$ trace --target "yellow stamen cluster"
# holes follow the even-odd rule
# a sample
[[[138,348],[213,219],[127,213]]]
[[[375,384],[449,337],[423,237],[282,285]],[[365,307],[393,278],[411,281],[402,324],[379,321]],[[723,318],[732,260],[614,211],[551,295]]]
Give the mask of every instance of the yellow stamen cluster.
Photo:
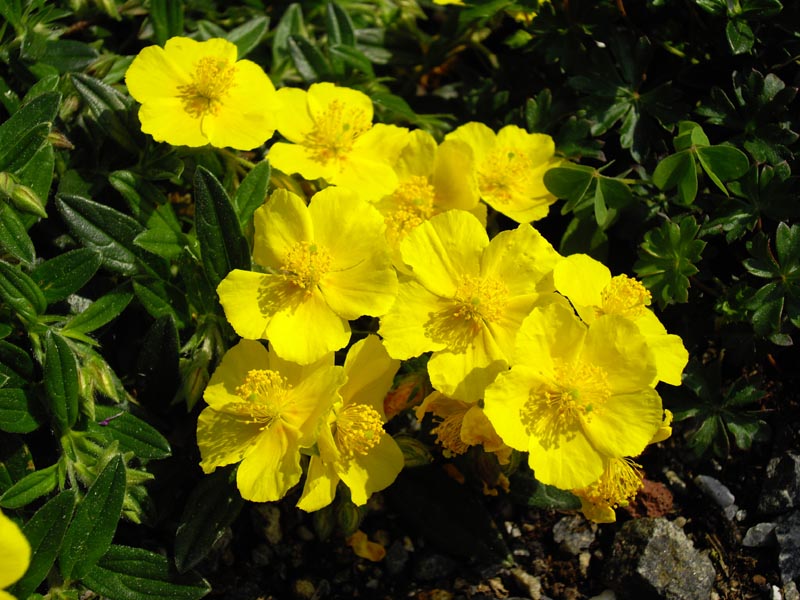
[[[640,465],[627,458],[611,458],[604,472],[598,480],[586,488],[576,492],[594,505],[616,508],[622,506],[627,506],[643,486],[643,474]]]
[[[601,309],[603,314],[614,314],[634,319],[642,315],[651,301],[651,294],[639,281],[623,274],[613,277],[601,293]]]
[[[373,448],[379,444],[381,437],[384,433],[383,421],[379,412],[366,404],[353,403],[346,406],[338,413],[336,423],[336,440],[337,446],[343,458],[349,459],[357,455],[365,455]]]
[[[534,433],[545,443],[555,444],[557,436],[575,428],[582,421],[587,422],[591,420],[593,415],[601,411],[611,395],[611,390],[605,370],[597,366],[583,363],[573,364],[555,363],[553,381],[530,391],[528,400],[519,413],[523,423],[530,433]]]
[[[435,191],[425,176],[412,176],[399,184],[389,201],[391,207],[385,220],[391,243],[396,243],[415,227],[427,220],[435,213],[434,205]]]
[[[309,151],[311,159],[324,163],[333,160],[345,159],[347,155],[353,148],[355,141],[372,126],[371,121],[364,109],[350,107],[339,100],[334,100],[328,104],[324,112],[315,119],[314,128],[303,143]]]
[[[331,264],[331,256],[325,248],[313,243],[303,241],[293,246],[285,256],[281,273],[285,280],[289,282],[307,294],[311,294],[322,278],[329,271]]]
[[[469,322],[477,329],[482,323],[495,321],[501,317],[507,303],[508,291],[505,285],[499,280],[492,278],[482,278],[465,275],[460,278],[454,297],[457,307],[454,316]]]
[[[465,453],[470,446],[462,440],[461,433],[464,417],[470,406],[465,406],[463,410],[454,411],[443,418],[443,420],[430,432],[436,435],[438,443],[444,448],[451,453],[457,455]]]
[[[506,202],[512,200],[514,196],[519,195],[525,188],[530,177],[531,161],[525,153],[515,148],[497,148],[490,153],[479,167],[478,174],[478,183],[482,195],[495,201]]]
[[[235,388],[235,394],[241,398],[241,402],[235,402],[225,408],[230,411],[240,416],[250,417],[245,421],[254,424],[258,423],[262,424],[262,430],[267,428],[278,418],[288,402],[288,393],[291,388],[286,379],[277,372],[272,370],[255,369],[248,371],[243,383]]]
[[[235,65],[215,57],[207,56],[198,60],[191,83],[178,86],[178,96],[182,101],[184,110],[191,116],[195,118],[218,114],[220,108],[226,95],[235,84],[234,79],[236,71]]]

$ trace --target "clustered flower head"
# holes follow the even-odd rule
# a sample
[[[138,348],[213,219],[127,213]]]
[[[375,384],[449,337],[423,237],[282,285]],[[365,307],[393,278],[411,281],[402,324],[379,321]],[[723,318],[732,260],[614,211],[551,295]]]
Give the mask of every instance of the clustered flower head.
[[[223,40],[196,41],[173,37],[164,48],[148,47],[133,61],[125,81],[139,102],[143,131],[171,144],[228,146],[245,150],[263,145],[276,129],[282,137],[266,151],[273,168],[302,180],[290,190],[277,188],[254,214],[253,270],[231,270],[216,289],[226,319],[242,339],[223,356],[206,389],[196,432],[205,473],[233,463],[241,496],[258,502],[278,500],[303,481],[297,506],[310,512],[330,505],[342,485],[357,506],[393,483],[406,462],[402,451],[384,425],[417,402],[416,419],[432,421],[431,432],[447,457],[478,451],[507,466],[515,452],[524,453],[538,481],[570,491],[580,498],[585,516],[596,521],[614,520],[614,508],[630,502],[642,485],[643,471],[635,459],[647,446],[669,436],[670,419],[655,388],[661,382],[679,386],[688,355],[679,337],[668,333],[650,308],[650,294],[639,281],[624,275],[613,276],[607,267],[585,254],[562,257],[531,224],[545,216],[556,199],[543,184],[545,171],[560,164],[552,138],[510,124],[496,132],[477,121],[459,126],[439,143],[427,132],[374,122],[373,105],[366,93],[328,83],[314,83],[306,90],[286,87],[276,91],[256,64],[236,59],[235,47]],[[490,236],[487,230],[488,209],[517,221],[518,227]],[[425,374],[405,372],[391,393],[399,368],[420,356]],[[408,389],[409,382],[430,381],[431,394]],[[364,535],[351,538],[354,549],[370,547]]]

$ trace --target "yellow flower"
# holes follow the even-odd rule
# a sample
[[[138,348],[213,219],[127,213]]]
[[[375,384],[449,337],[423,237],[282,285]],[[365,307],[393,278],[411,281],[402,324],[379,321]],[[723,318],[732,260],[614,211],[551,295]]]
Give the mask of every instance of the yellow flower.
[[[588,326],[579,319],[564,300],[534,310],[523,323],[518,336],[514,363],[509,371],[501,373],[486,390],[484,411],[505,443],[518,450],[529,451],[529,463],[539,481],[564,489],[582,488],[597,480],[603,472],[605,458],[638,455],[654,436],[662,421],[661,398],[650,385],[655,374],[655,365],[644,338],[630,321],[617,315],[604,315]]]
[[[350,488],[351,500],[355,505],[364,505],[373,493],[384,489],[394,482],[404,464],[403,454],[396,442],[382,429],[386,418],[383,409],[383,401],[392,384],[393,378],[400,365],[399,361],[391,360],[377,336],[371,335],[351,346],[345,361],[344,370],[348,378],[340,393],[343,400],[335,405],[326,424],[322,426],[318,442],[319,455],[311,458],[305,485],[298,507],[307,511],[314,511],[330,504],[334,498],[337,484],[341,480]]]
[[[221,466],[241,462],[237,471],[237,485],[243,498],[258,502],[274,501],[281,498],[299,481],[302,471],[300,463],[300,448],[309,447],[315,443],[320,423],[325,419],[345,380],[343,368],[333,365],[333,353],[329,354],[313,364],[302,366],[283,360],[256,341],[243,340],[227,352],[211,378],[204,394],[208,407],[203,410],[198,419],[197,437],[202,459],[200,465],[206,474]]]
[[[21,578],[27,570],[30,563],[31,551],[30,544],[18,526],[0,511],[0,600],[13,600],[14,596],[2,590],[9,587]]]
[[[589,324],[603,314],[616,314],[631,320],[645,338],[655,358],[657,373],[654,383],[660,380],[672,385],[681,385],[681,374],[688,361],[688,354],[679,336],[669,334],[654,313],[647,307],[652,299],[649,291],[637,280],[624,275],[612,276],[608,267],[583,253],[567,257],[555,267],[553,275],[557,291],[567,297],[583,320]]]
[[[502,370],[507,368],[519,327],[541,294],[553,290],[548,276],[559,257],[550,244],[530,225],[521,225],[515,230],[501,232],[490,242],[483,226],[472,214],[459,210],[451,210],[435,216],[411,231],[401,244],[402,260],[413,270],[413,277],[401,281],[397,300],[390,311],[382,318],[379,332],[391,356],[402,360],[433,350],[428,369],[433,387],[447,396],[467,401],[474,401],[481,398],[486,385]]]
[[[485,225],[486,217],[485,205],[481,205],[475,180],[471,150],[466,144],[456,141],[446,141],[438,147],[433,137],[423,130],[414,130],[408,134],[408,142],[394,166],[399,179],[399,184],[393,193],[384,197],[375,205],[385,217],[387,242],[394,253],[394,265],[402,270],[403,266],[399,251],[399,244],[412,229],[436,214],[452,209],[461,209],[473,212]]]
[[[528,223],[545,217],[551,204],[557,199],[547,191],[543,181],[544,173],[562,162],[554,156],[555,145],[552,138],[546,134],[528,133],[519,127],[511,125],[505,126],[496,134],[487,126],[481,123],[471,122],[461,126],[446,136],[446,140],[459,140],[469,145],[473,152],[480,195],[494,209],[521,223]]]
[[[501,439],[477,402],[466,402],[448,397],[438,392],[432,392],[416,410],[417,419],[421,420],[426,412],[430,412],[440,421],[430,432],[436,436],[437,442],[451,455],[459,455],[465,453],[470,446],[481,444],[486,452],[495,453],[500,464],[507,464],[512,451]]]
[[[361,92],[327,83],[311,84],[308,92],[295,88],[283,88],[277,93],[282,106],[277,115],[277,127],[280,133],[292,143],[278,142],[271,147],[269,154],[270,164],[288,174],[297,173],[309,180],[323,178],[330,184],[348,188],[364,199],[372,201],[392,192],[398,184],[392,165],[406,141],[407,129],[383,124],[373,125],[373,107],[371,99]]]
[[[237,333],[247,339],[268,339],[273,350],[284,359],[306,364],[345,346],[350,338],[349,321],[364,315],[379,316],[388,310],[397,294],[397,277],[392,267],[384,234],[384,222],[378,211],[345,190],[331,187],[317,193],[308,206],[297,196],[284,190],[275,191],[268,203],[255,212],[254,261],[268,272],[262,273],[234,270],[219,284],[217,291],[227,318]]]
[[[135,57],[124,78],[131,96],[142,104],[139,115],[143,131],[158,141],[164,141],[174,145],[230,147],[247,150],[260,146],[274,134],[274,113],[277,107],[274,87],[268,77],[258,65],[248,60],[237,61],[237,48],[233,43],[217,38],[201,42],[183,37],[174,37],[167,41],[165,47],[151,46],[145,48]]]
[[[608,523],[617,521],[614,509],[626,506],[632,501],[643,486],[643,473],[640,465],[628,458],[619,458],[613,457],[605,459],[605,466],[601,476],[595,482],[584,488],[571,490],[581,501],[581,511],[587,519],[600,523]]]

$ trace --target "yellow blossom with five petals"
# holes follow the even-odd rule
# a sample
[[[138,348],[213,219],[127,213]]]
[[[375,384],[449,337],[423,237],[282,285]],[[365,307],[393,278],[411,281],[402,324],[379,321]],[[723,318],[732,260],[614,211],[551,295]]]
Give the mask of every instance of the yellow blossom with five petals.
[[[512,125],[505,126],[496,133],[483,123],[471,122],[461,126],[446,136],[446,140],[457,140],[465,143],[473,150],[478,186],[482,199],[493,208],[520,223],[527,223],[547,217],[550,205],[557,199],[545,187],[543,177],[548,170],[558,166],[562,161],[554,155],[555,149],[554,140],[547,134],[529,133],[519,127]]]
[[[306,511],[314,511],[330,504],[334,498],[338,481],[342,481],[349,487],[352,503],[363,506],[374,492],[385,489],[394,481],[404,465],[403,454],[396,442],[382,427],[386,419],[383,406],[384,399],[392,384],[393,378],[400,365],[399,361],[391,359],[377,336],[371,335],[351,346],[343,366],[348,380],[340,391],[342,400],[335,404],[326,423],[322,426],[318,441],[319,455],[311,458],[303,494],[297,506]]]
[[[407,129],[385,124],[373,124],[373,107],[371,99],[364,93],[325,82],[312,84],[307,91],[296,88],[282,88],[277,94],[282,106],[277,115],[278,131],[291,143],[279,142],[271,146],[268,158],[272,166],[288,174],[298,173],[303,177],[310,180],[321,178],[333,185],[347,188],[366,200],[372,201],[392,192],[399,182],[392,166],[406,141]]]
[[[555,267],[553,275],[557,291],[567,297],[583,320],[590,324],[603,314],[615,314],[630,319],[647,341],[648,346],[653,353],[657,369],[655,381],[663,381],[672,385],[680,385],[682,372],[688,361],[688,354],[679,335],[669,334],[660,321],[648,307],[651,300],[650,292],[637,280],[623,274],[612,277],[609,268],[585,254],[576,254],[567,257]]]
[[[205,473],[210,473],[218,467],[241,462],[237,470],[237,485],[243,498],[258,502],[274,501],[282,498],[301,478],[300,449],[312,446],[316,441],[319,428],[339,394],[339,390],[346,380],[343,369],[333,364],[333,353],[328,354],[312,364],[304,366],[285,361],[256,341],[243,340],[227,352],[214,372],[204,393],[204,398],[208,405],[198,417],[197,439],[202,459],[200,465]]]
[[[173,37],[167,41],[164,48],[155,45],[144,48],[134,59],[126,73],[125,80],[131,96],[142,104],[139,113],[142,129],[156,140],[178,145],[197,147],[209,144],[218,147],[229,146],[243,151],[259,147],[273,135],[275,128],[274,114],[278,106],[275,90],[269,78],[257,64],[248,60],[237,60],[237,46],[226,40],[217,37],[203,42],[184,37]]]
[[[330,187],[314,195],[307,207],[300,197],[285,190],[277,190],[265,205],[256,210],[254,217],[255,231],[253,259],[266,273],[234,270],[225,277],[217,289],[226,317],[239,335],[248,339],[267,339],[275,353],[285,359],[305,364],[315,361],[327,353],[344,347],[349,341],[351,333],[348,321],[365,315],[380,316],[388,310],[396,297],[397,277],[392,267],[384,234],[384,222],[377,210],[344,189]]]
[[[529,463],[539,481],[564,489],[576,489],[590,485],[602,475],[607,458],[639,455],[661,426],[663,413],[660,397],[650,385],[656,372],[654,360],[645,340],[632,322],[617,315],[604,315],[587,327],[563,299],[533,310],[520,327],[514,361],[510,371],[503,372],[487,387],[484,400],[484,411],[505,443],[518,450],[529,452]]]
[[[448,396],[466,401],[475,401],[481,397],[486,386],[499,372],[507,368],[512,354],[518,329],[541,295],[552,290],[552,280],[548,277],[559,256],[549,243],[530,225],[521,225],[515,230],[503,231],[490,241],[485,229],[474,215],[461,210],[451,210],[435,216],[410,232],[400,245],[403,262],[412,270],[412,276],[401,281],[397,299],[392,308],[382,319],[379,331],[391,356],[402,360],[433,350],[428,369],[433,388]]]

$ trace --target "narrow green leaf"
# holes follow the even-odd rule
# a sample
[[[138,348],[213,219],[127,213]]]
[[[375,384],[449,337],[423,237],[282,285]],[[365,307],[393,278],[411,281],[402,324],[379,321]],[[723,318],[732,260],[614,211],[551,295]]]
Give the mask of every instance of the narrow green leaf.
[[[170,0],[150,0],[149,7],[149,12],[152,23],[156,41],[159,45],[163,46],[169,38],[183,34],[184,20],[184,3]]]
[[[309,83],[328,78],[331,75],[329,66],[319,49],[305,38],[295,35],[290,35],[287,42],[289,53],[296,68],[305,81]]]
[[[38,265],[31,274],[32,278],[39,286],[43,293],[48,304],[62,300],[81,289],[92,278],[99,268],[102,262],[102,258],[99,252],[90,248],[82,248],[67,252]]]
[[[58,463],[48,467],[34,471],[17,482],[0,497],[0,504],[3,508],[14,509],[20,508],[27,505],[38,498],[51,492],[56,487],[58,479]]]
[[[257,164],[242,181],[237,189],[233,199],[233,204],[239,221],[240,227],[244,228],[251,218],[256,209],[262,205],[266,200],[270,181],[271,169],[269,162],[266,160]]]
[[[240,26],[231,31],[226,37],[227,40],[233,43],[237,46],[238,54],[238,59],[242,59],[254,49],[256,48],[268,31],[269,23],[269,17],[262,15],[250,19]]]
[[[147,312],[153,317],[157,319],[166,316],[171,316],[179,328],[184,328],[184,320],[176,309],[176,302],[168,296],[167,292],[161,282],[157,280],[151,280],[141,284],[135,281],[133,283],[134,293]]]
[[[99,57],[98,51],[88,44],[75,40],[61,39],[47,40],[43,53],[39,59],[40,62],[50,65],[56,68],[59,73],[78,72],[83,71]]]
[[[77,92],[88,106],[99,126],[115,141],[123,148],[134,154],[138,155],[140,151],[134,132],[126,122],[132,101],[114,88],[97,79],[83,73],[71,73],[70,78]]]
[[[112,208],[79,196],[67,195],[59,195],[56,199],[57,208],[73,234],[87,247],[96,249],[101,255],[106,268],[124,275],[131,275],[137,273],[139,269],[133,239],[144,230],[134,219]]]
[[[31,278],[20,270],[0,260],[0,298],[24,320],[31,322],[35,320],[37,316],[46,310],[47,304],[43,293]]]
[[[71,318],[63,329],[85,334],[92,332],[113,320],[124,310],[133,298],[133,293],[123,288],[119,288],[101,297],[90,305],[87,309]]]
[[[174,572],[166,558],[143,549],[112,545],[95,566],[90,569],[82,578],[83,583],[95,592],[111,600],[159,600],[163,599],[176,600],[195,600],[203,597],[210,591],[210,587],[204,579],[195,574],[180,575]]]
[[[755,36],[746,19],[730,19],[727,24],[725,31],[728,44],[733,54],[743,54],[749,52],[752,48],[755,41]]]
[[[371,61],[359,50],[351,46],[337,44],[328,46],[328,51],[332,59],[335,59],[354,68],[372,78],[375,76]]]
[[[140,396],[145,401],[149,399],[161,401],[164,397],[172,397],[180,382],[179,359],[179,338],[175,322],[171,315],[165,315],[154,322],[144,339],[137,363],[137,371],[142,378],[142,389]]]
[[[198,564],[208,553],[239,513],[244,504],[235,483],[231,481],[231,469],[219,469],[210,475],[203,478],[193,490],[187,500],[176,532],[175,543],[175,562],[179,572],[184,572]]]
[[[782,271],[795,271],[800,261],[800,225],[795,224],[790,227],[784,222],[780,222],[776,228],[775,244],[776,250]],[[798,274],[786,272],[787,278],[792,274],[797,278]]]
[[[698,189],[697,172],[697,166],[692,154],[686,164],[686,171],[684,175],[678,182],[678,194],[682,205],[688,205],[692,203],[696,197]]]
[[[16,173],[20,181],[31,189],[37,198],[44,204],[46,204],[52,182],[55,164],[55,153],[51,144],[47,143],[41,147],[35,155],[20,169]]]
[[[10,387],[19,387],[24,386],[33,378],[34,366],[33,362],[29,354],[17,346],[4,340],[0,340],[0,373],[11,378],[6,384]]]
[[[132,451],[139,459],[162,459],[171,455],[171,448],[169,442],[154,428],[144,421],[116,406],[95,405],[95,421],[89,421],[88,430],[106,435],[119,442],[120,449],[125,452]]]
[[[12,593],[21,598],[26,598],[32,593],[46,577],[53,565],[63,540],[64,535],[71,521],[76,501],[76,492],[72,490],[66,490],[61,492],[42,506],[24,525],[22,529],[31,546],[31,562],[25,574],[12,589]]]
[[[203,263],[207,276],[214,287],[233,269],[249,269],[251,265],[249,248],[230,200],[222,185],[209,171],[202,167],[198,167],[194,179],[196,207],[196,225]]]
[[[149,229],[136,236],[133,241],[135,245],[145,250],[163,258],[169,260],[179,257],[189,243],[188,237],[180,232],[176,232],[170,229],[160,229]]]
[[[0,247],[28,267],[32,266],[35,259],[35,248],[24,224],[19,217],[14,209],[4,201],[0,200]]]
[[[73,520],[64,538],[59,554],[59,566],[63,577],[79,579],[91,569],[110,546],[120,517],[126,488],[126,468],[121,456],[117,454],[105,466],[78,506]]]
[[[329,2],[326,6],[325,19],[329,42],[329,46],[338,45],[353,47],[355,46],[355,36],[353,23],[345,10],[335,2]]]
[[[42,123],[27,131],[17,139],[10,147],[0,150],[0,171],[15,172],[23,168],[27,163],[38,152],[45,142],[50,132],[51,127],[51,123]]]
[[[49,407],[59,427],[62,432],[72,427],[76,422],[78,415],[79,386],[78,379],[78,366],[76,357],[66,340],[60,335],[51,330],[45,335],[44,378],[44,386],[49,403]]]
[[[15,388],[0,388],[0,430],[12,433],[28,433],[38,428],[40,424],[34,413],[31,400],[23,389]]]
[[[282,61],[289,57],[289,50],[288,43],[289,37],[294,35],[303,37],[305,34],[305,29],[303,19],[302,9],[299,3],[291,3],[286,9],[275,30],[272,46],[272,59],[273,65],[281,64]]]
[[[28,152],[32,143],[31,132],[38,129],[37,137],[45,129],[49,132],[50,127],[56,116],[60,103],[61,97],[59,93],[51,92],[36,97],[24,105],[0,126],[0,171],[10,171],[18,169],[26,163],[41,146],[41,141],[31,154],[23,157],[19,154],[22,151]],[[16,165],[13,169],[8,165]]]

